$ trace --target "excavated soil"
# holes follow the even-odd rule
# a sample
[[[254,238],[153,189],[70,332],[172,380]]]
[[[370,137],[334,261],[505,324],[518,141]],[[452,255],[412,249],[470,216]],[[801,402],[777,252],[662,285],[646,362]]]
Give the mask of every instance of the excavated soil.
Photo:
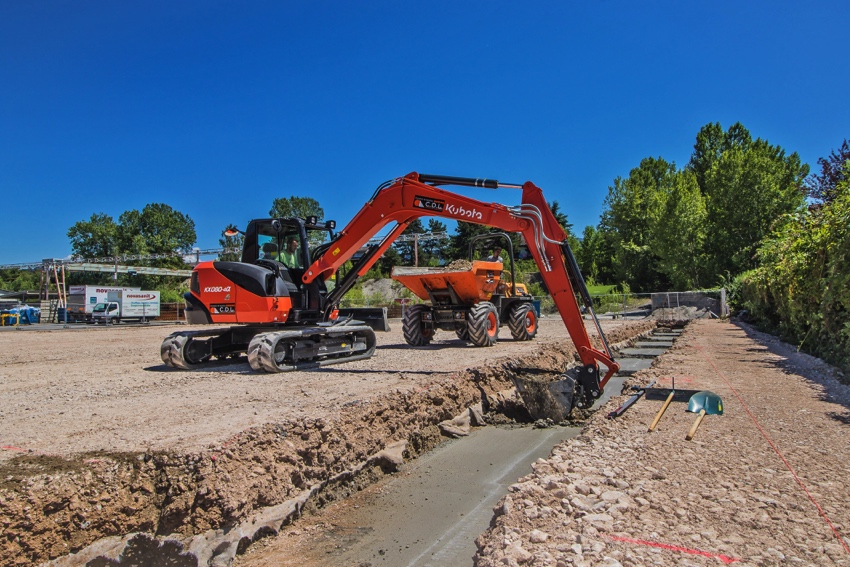
[[[375,358],[314,371],[271,375],[251,372],[245,360],[225,361],[196,371],[170,371],[159,360],[159,344],[175,328],[164,326],[72,329],[48,332],[33,330],[0,332],[0,349],[4,354],[0,386],[0,565],[31,565],[53,560],[55,565],[120,565],[154,551],[171,565],[194,565],[198,558],[222,564],[253,541],[270,534],[308,508],[349,494],[437,444],[442,436],[437,425],[482,402],[484,413],[508,401],[498,393],[512,387],[509,375],[519,367],[554,373],[577,358],[560,320],[543,319],[535,342],[504,340],[491,350],[465,346],[450,333],[440,333],[429,347],[412,348],[404,343],[398,322],[390,333],[380,334]],[[619,343],[654,328],[655,321],[604,322],[609,343]],[[124,550],[123,563],[109,558]]]
[[[491,528],[477,539],[476,566],[548,565],[562,567],[731,564],[751,566],[796,565],[813,566],[850,565],[850,428],[850,391],[843,376],[833,368],[743,324],[704,319],[690,323],[670,351],[658,358],[653,367],[634,376],[626,385],[645,385],[656,379],[658,386],[617,419],[606,419],[606,410],[593,414],[581,436],[558,445],[549,458],[536,461],[533,473],[519,480],[495,508]],[[705,416],[690,442],[685,439],[697,416],[686,411],[689,396],[706,389],[722,397],[724,414]],[[648,432],[673,383],[679,391],[654,431]],[[626,396],[610,400],[609,409],[626,400]]]

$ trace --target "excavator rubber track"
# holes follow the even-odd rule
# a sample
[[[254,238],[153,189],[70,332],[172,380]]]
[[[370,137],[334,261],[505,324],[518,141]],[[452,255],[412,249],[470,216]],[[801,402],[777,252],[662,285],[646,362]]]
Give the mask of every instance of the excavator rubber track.
[[[249,363],[253,370],[274,373],[308,369],[366,359],[373,357],[376,347],[376,337],[372,328],[364,325],[316,325],[287,330],[258,332],[251,337],[246,337],[244,327],[178,332],[169,335],[161,344],[161,358],[168,367],[189,370],[199,368],[217,358],[247,354]],[[242,336],[238,341],[233,338],[237,336]]]
[[[308,327],[301,329],[262,333],[255,336],[250,342],[247,353],[252,370],[271,372],[283,372],[308,369],[370,358],[374,354],[376,346],[376,338],[373,330],[367,326],[342,326],[338,327]]]

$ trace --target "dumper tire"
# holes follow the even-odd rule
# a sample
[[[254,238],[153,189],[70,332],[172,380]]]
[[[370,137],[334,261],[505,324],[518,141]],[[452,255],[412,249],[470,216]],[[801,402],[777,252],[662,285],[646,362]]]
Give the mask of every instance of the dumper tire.
[[[458,338],[463,341],[470,341],[469,334],[468,324],[465,322],[460,324],[455,327],[455,332]]]
[[[536,336],[538,328],[538,321],[536,313],[531,304],[526,302],[516,302],[510,309],[509,313],[508,326],[514,339],[520,341],[526,341],[531,340]]]
[[[406,342],[412,346],[425,346],[429,344],[434,334],[434,329],[426,326],[422,320],[422,313],[431,309],[428,305],[419,305],[414,305],[406,309],[403,319],[403,334]]]
[[[494,346],[498,339],[499,323],[498,313],[495,306],[489,302],[480,302],[472,307],[469,312],[468,323],[469,339],[475,346],[488,347]]]

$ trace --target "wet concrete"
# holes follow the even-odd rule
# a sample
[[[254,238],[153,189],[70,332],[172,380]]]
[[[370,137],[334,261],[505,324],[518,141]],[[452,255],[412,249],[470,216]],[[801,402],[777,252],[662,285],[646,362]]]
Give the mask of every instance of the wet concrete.
[[[654,358],[664,353],[666,349],[662,348],[635,348],[631,347],[629,348],[625,348],[620,351],[621,356],[640,358]]]
[[[399,475],[387,480],[377,489],[362,495],[361,504],[348,509],[342,524],[337,524],[314,543],[311,560],[330,565],[455,566],[470,566],[476,549],[474,539],[487,528],[492,517],[492,508],[512,484],[531,471],[531,463],[538,458],[547,457],[555,445],[580,433],[579,427],[538,429],[527,427],[488,427],[477,430],[469,437],[449,442],[405,467]],[[594,405],[597,410],[612,397],[620,394],[626,377],[651,365],[654,357],[663,353],[679,333],[656,333],[652,337],[665,339],[646,348],[623,349],[620,353],[621,371],[606,384],[603,395]]]
[[[491,426],[474,430],[469,437],[447,442],[435,450],[404,466],[399,474],[356,496],[343,517],[336,520],[332,528],[314,540],[303,565],[440,566],[469,566],[476,551],[475,538],[486,530],[493,515],[492,508],[516,480],[532,471],[531,465],[536,459],[548,457],[555,445],[578,434],[580,427],[556,427],[537,429],[527,426],[501,427]],[[621,393],[625,377],[619,374],[610,380],[594,406],[598,408],[612,397]]]
[[[654,359],[652,358],[618,358],[617,361],[620,365],[619,375],[631,375],[637,372],[651,367]]]
[[[302,557],[303,565],[470,566],[476,549],[474,539],[488,527],[494,505],[520,477],[531,472],[530,464],[538,458],[547,457],[556,444],[579,433],[579,428],[555,427],[544,429],[490,426],[476,430],[467,438],[447,442],[438,449],[405,466],[399,474],[358,496],[329,530],[313,541],[307,557]]]
[[[323,520],[325,532],[311,539],[309,550],[299,549],[298,564],[307,567],[326,565],[440,567],[469,566],[476,551],[475,538],[486,530],[493,515],[492,508],[512,484],[532,470],[531,465],[536,459],[548,457],[555,445],[578,434],[580,427],[556,427],[536,429],[529,426],[501,427],[492,426],[473,430],[469,437],[447,442],[431,452],[404,466],[399,473],[354,496],[339,515],[330,513]],[[612,397],[620,394],[626,378],[638,370],[650,367],[654,357],[664,352],[666,343],[651,349],[623,349],[618,358],[622,370],[607,383],[603,395],[594,405],[597,410]],[[628,350],[641,352],[642,357],[628,357]]]
[[[633,347],[638,348],[667,348],[672,347],[673,343],[672,341],[658,340],[649,339],[644,341],[638,341],[633,344]]]

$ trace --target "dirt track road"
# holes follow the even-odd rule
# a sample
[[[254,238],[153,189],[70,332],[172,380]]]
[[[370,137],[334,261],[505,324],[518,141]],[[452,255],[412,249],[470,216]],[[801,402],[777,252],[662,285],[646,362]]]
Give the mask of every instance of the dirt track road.
[[[501,328],[502,339],[496,347],[487,349],[464,347],[453,334],[441,331],[429,348],[410,348],[403,340],[400,321],[392,321],[390,333],[378,333],[378,350],[373,359],[308,371],[279,374],[253,373],[245,360],[225,363],[201,370],[178,371],[167,368],[159,357],[160,342],[170,333],[187,326],[123,326],[116,328],[87,328],[48,332],[7,330],[0,333],[0,400],[0,446],[13,448],[0,451],[0,460],[11,458],[21,450],[50,455],[67,455],[92,451],[136,452],[150,450],[198,451],[225,440],[253,426],[288,419],[327,417],[348,403],[361,402],[381,393],[417,388],[449,373],[486,364],[500,358],[512,358],[531,353],[550,342],[570,342],[560,318],[541,319],[539,336],[531,342],[514,342],[507,328]],[[602,329],[616,328],[620,323],[608,321]]]

